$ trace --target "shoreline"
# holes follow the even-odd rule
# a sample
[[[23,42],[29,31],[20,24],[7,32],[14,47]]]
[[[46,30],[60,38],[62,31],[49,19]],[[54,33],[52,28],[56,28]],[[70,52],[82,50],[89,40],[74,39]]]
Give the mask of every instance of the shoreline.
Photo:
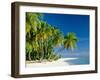
[[[60,59],[59,59],[55,61],[49,62],[50,61],[46,62],[44,62],[38,63],[40,62],[36,63],[34,63],[30,62],[32,63],[26,62],[26,67],[48,67],[61,66],[66,66],[71,65],[66,61],[71,60],[76,60],[78,58],[62,58]]]

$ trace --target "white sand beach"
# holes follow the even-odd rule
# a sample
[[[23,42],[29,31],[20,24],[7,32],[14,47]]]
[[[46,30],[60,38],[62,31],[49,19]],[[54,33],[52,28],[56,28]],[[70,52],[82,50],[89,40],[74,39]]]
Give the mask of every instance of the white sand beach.
[[[31,67],[29,68],[34,67],[34,68],[37,67],[49,67],[62,66],[66,66],[71,65],[66,61],[72,60],[76,60],[78,58],[62,58],[56,61],[48,62],[36,63],[30,63],[26,62],[26,67]]]

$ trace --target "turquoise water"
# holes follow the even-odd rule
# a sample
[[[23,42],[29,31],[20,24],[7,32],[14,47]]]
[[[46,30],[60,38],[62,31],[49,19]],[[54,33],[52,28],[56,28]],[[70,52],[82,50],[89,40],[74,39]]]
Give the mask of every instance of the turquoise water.
[[[71,65],[76,65],[89,64],[89,52],[85,52],[75,53],[69,53],[66,51],[62,51],[64,52],[57,54],[61,56],[61,58],[77,58],[73,60],[68,60],[65,62],[67,62]]]
[[[89,52],[85,52],[81,53],[83,52],[77,53],[69,53],[66,51],[67,52],[63,51],[61,54],[61,52],[57,54],[61,56],[61,58],[77,58],[73,60],[69,60],[65,61],[67,62],[71,65],[76,65],[89,64]]]
[[[74,65],[72,64],[76,65],[89,64],[89,57],[77,57],[79,58],[74,60],[70,60],[68,61],[67,59],[67,61],[70,65]]]
[[[57,54],[61,56],[61,58],[77,58],[73,60],[69,60],[65,61],[67,62],[71,65],[82,65],[83,63],[83,65],[91,63],[90,62],[90,58],[89,60],[90,56],[90,54],[89,47],[90,49],[89,44],[89,39],[87,38],[80,38],[80,40],[77,44],[77,48],[73,50],[75,51],[72,51],[65,49],[62,47],[55,48],[54,50],[56,53]]]
[[[69,60],[65,61],[67,62],[71,65],[82,65],[89,64],[90,63],[89,59],[90,57],[89,53],[90,55],[89,50],[89,44],[88,40],[82,40],[82,42],[81,40],[79,44],[78,42],[78,46],[73,52],[66,50],[68,49],[63,49],[62,47],[58,48],[55,48],[55,52],[59,55],[62,57],[60,58],[77,58],[73,60]],[[63,50],[60,50],[61,49]]]

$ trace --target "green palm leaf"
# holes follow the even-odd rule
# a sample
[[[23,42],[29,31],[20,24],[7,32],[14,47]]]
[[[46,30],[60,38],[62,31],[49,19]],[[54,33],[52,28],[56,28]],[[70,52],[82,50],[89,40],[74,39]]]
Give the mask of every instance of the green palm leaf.
[[[75,33],[71,32],[69,33],[65,36],[64,47],[64,48],[71,49],[73,52],[74,48],[78,47],[76,45],[77,41],[78,43],[78,38],[77,38]]]

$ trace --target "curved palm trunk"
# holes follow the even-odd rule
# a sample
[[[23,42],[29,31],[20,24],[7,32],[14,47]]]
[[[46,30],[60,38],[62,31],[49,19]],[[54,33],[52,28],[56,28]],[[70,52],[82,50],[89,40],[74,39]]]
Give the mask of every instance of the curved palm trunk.
[[[46,55],[48,55],[48,48],[47,50],[48,46],[48,42],[46,42]]]
[[[30,62],[31,60],[31,54],[30,52],[28,56],[29,60]]]
[[[44,52],[43,45],[43,41],[40,41],[40,49],[41,53],[40,62],[43,60],[44,56]]]
[[[42,50],[41,61],[42,61],[44,57],[44,53],[43,44],[43,40],[42,42]]]
[[[48,54],[47,49],[47,41],[45,41],[44,44],[44,56],[46,59]]]

